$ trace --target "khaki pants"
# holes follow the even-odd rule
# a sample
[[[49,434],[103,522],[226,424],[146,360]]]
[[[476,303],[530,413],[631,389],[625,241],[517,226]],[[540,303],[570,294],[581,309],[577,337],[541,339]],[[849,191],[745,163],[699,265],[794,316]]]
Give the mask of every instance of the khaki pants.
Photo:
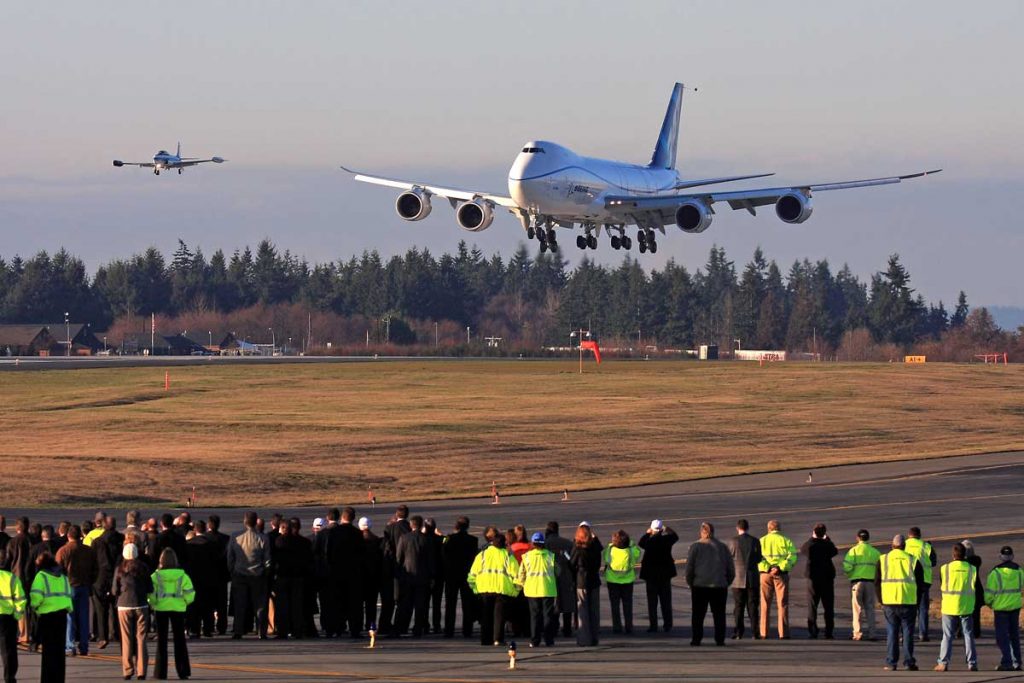
[[[147,672],[148,657],[147,648],[148,620],[148,608],[139,609],[121,609],[117,610],[118,619],[120,628],[122,669],[125,676],[135,675],[143,678]]]
[[[852,585],[852,624],[854,640],[874,639],[876,591],[874,583],[870,581],[860,581]]]
[[[781,573],[774,575],[767,573],[760,573],[760,580],[761,597],[760,602],[760,634],[762,638],[767,638],[768,626],[773,598],[777,604],[778,610],[778,634],[780,638],[789,638],[788,590],[789,578],[789,573]]]

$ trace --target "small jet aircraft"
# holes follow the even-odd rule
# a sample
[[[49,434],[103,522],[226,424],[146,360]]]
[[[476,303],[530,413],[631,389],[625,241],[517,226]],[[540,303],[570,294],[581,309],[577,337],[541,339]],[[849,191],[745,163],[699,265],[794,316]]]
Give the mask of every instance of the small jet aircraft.
[[[176,169],[180,175],[184,168],[204,163],[211,162],[219,164],[226,160],[216,156],[208,159],[192,158],[185,158],[181,156],[181,145],[179,141],[176,153],[172,154],[165,150],[161,150],[154,155],[152,163],[138,162],[125,162],[118,160],[113,161],[113,167],[134,166],[152,168],[155,175],[159,175],[162,170],[171,170]]]
[[[683,179],[676,169],[676,154],[683,85],[677,82],[674,87],[651,160],[647,166],[580,156],[563,146],[547,141],[526,142],[508,173],[509,196],[367,175],[342,167],[359,181],[401,189],[395,205],[398,216],[407,221],[420,221],[430,214],[432,196],[447,200],[455,211],[457,225],[470,232],[479,232],[491,226],[496,207],[503,207],[518,217],[529,239],[539,239],[541,251],[557,249],[555,227],[583,229],[576,241],[580,249],[596,249],[602,226],[609,235],[612,249],[631,249],[633,240],[626,232],[630,225],[637,226],[636,239],[640,253],[657,251],[656,231],[664,235],[666,226],[674,225],[686,233],[703,233],[712,223],[717,202],[756,215],[756,207],[772,204],[779,219],[790,224],[804,223],[812,214],[812,194],[816,192],[891,184],[937,172],[941,169],[904,175],[840,182],[807,184],[748,190],[681,192],[690,188],[770,176],[772,172],[700,179]]]

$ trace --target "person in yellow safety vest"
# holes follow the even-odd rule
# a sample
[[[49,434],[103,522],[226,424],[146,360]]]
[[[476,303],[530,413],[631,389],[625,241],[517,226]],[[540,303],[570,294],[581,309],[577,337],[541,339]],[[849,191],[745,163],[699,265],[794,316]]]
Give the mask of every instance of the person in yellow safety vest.
[[[630,538],[626,531],[620,529],[613,534],[609,545],[604,548],[602,560],[605,570],[605,578],[611,609],[613,632],[631,634],[633,630],[633,603],[634,583],[636,579],[636,569],[640,562],[641,550]]]
[[[887,656],[884,671],[894,671],[898,669],[901,641],[904,665],[909,670],[918,670],[914,654],[914,633],[917,614],[917,595],[923,581],[923,569],[916,555],[906,552],[906,541],[903,535],[895,535],[892,540],[892,550],[880,556],[875,578],[876,590],[884,610],[887,629]]]
[[[4,681],[15,681],[18,670],[18,655],[17,650],[18,622],[25,614],[27,601],[23,586],[20,579],[10,571],[0,569],[0,658],[4,675]],[[5,549],[0,548],[0,567],[5,567],[7,559]]]
[[[930,641],[929,625],[930,588],[933,582],[933,569],[937,564],[937,557],[931,543],[922,540],[920,528],[915,526],[909,528],[906,543],[906,552],[916,556],[922,567],[923,573],[923,584],[918,592],[918,612],[916,629],[921,641],[926,642]]]
[[[956,635],[958,625],[963,635],[968,667],[970,671],[977,671],[977,652],[973,628],[972,614],[975,606],[975,593],[977,581],[977,569],[965,561],[966,549],[962,544],[958,543],[952,546],[952,561],[939,568],[941,592],[942,638],[936,671],[947,671],[951,657],[952,643]]]
[[[768,626],[773,598],[777,602],[778,612],[778,634],[781,639],[789,639],[789,578],[791,570],[796,566],[798,558],[797,549],[791,540],[782,534],[779,522],[771,519],[767,525],[768,533],[760,539],[762,559],[758,565],[760,576],[760,635],[762,639],[767,638]]]
[[[531,622],[531,636],[530,647],[539,647],[542,636],[546,646],[552,646],[558,626],[557,614],[555,608],[555,600],[557,596],[557,585],[558,565],[554,553],[546,549],[546,540],[543,532],[535,532],[531,538],[532,549],[524,554],[515,583],[521,587],[528,602]]]
[[[468,575],[467,582],[474,593],[480,596],[481,645],[503,645],[505,621],[504,606],[506,601],[516,596],[519,590],[515,583],[519,570],[519,565],[514,556],[505,547],[506,543],[505,536],[495,527],[491,526],[486,529],[485,537],[490,545],[476,556]]]
[[[29,594],[29,601],[32,611],[37,615],[36,638],[42,650],[40,681],[65,681],[65,649],[68,626],[68,615],[73,609],[71,584],[50,552],[43,552],[36,559],[36,572]]]
[[[869,543],[870,535],[867,529],[862,529],[857,532],[858,541],[846,554],[843,561],[843,569],[847,579],[851,582],[852,596],[852,640],[875,641],[875,606],[876,600],[875,581],[880,552]]]
[[[165,548],[160,555],[158,568],[152,575],[153,592],[149,594],[148,601],[151,609],[154,613],[157,632],[157,648],[154,672],[154,677],[158,679],[166,679],[168,666],[167,658],[169,628],[173,635],[175,667],[179,679],[186,679],[192,676],[185,634],[185,614],[187,607],[195,600],[195,591],[190,577],[180,568],[177,556],[173,549]]]
[[[996,640],[1001,653],[1001,660],[996,671],[1020,671],[1022,667],[1020,644],[1019,616],[1022,605],[1022,590],[1024,590],[1024,570],[1014,562],[1014,555],[1011,546],[1003,546],[1000,551],[1000,564],[996,565],[988,575],[985,584],[985,603],[993,610]]]

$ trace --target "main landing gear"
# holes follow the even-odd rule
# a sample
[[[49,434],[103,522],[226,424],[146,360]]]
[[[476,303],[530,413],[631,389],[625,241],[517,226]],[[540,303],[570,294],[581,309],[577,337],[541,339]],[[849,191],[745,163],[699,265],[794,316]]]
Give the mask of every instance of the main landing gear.
[[[595,235],[589,233],[585,235],[578,235],[576,239],[577,247],[582,250],[590,248],[588,249],[596,250],[597,246],[597,239]]]
[[[642,230],[644,229],[638,231],[637,238],[638,246],[640,253],[649,252],[653,254],[657,252],[657,244],[655,236],[655,232],[651,229]]]
[[[154,169],[154,174],[158,176],[160,175],[160,170],[158,169]]]
[[[610,238],[610,244],[613,249],[617,250],[621,249],[628,250],[632,248],[632,239],[626,235],[622,230],[620,235],[612,235]]]
[[[540,250],[542,254],[546,251],[556,252],[558,248],[554,227],[545,228],[539,227],[534,230],[533,228],[528,228],[528,236],[533,237],[533,232],[540,243]]]

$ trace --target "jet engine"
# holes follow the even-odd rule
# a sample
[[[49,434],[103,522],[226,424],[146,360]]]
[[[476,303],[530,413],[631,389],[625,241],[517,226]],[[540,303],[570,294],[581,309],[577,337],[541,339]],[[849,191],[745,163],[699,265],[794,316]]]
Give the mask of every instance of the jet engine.
[[[689,200],[680,205],[676,210],[676,223],[679,228],[687,233],[702,233],[710,227],[713,219],[713,215],[708,205],[698,200]]]
[[[474,200],[462,202],[458,207],[456,211],[456,218],[459,226],[468,231],[473,232],[479,232],[485,230],[490,226],[494,219],[493,206],[490,202],[478,199]]]
[[[792,193],[781,196],[777,201],[775,207],[777,215],[782,221],[792,224],[798,224],[804,222],[811,216],[813,208],[811,198],[801,193]]]
[[[420,189],[414,189],[402,193],[397,199],[395,205],[396,211],[401,218],[408,221],[418,221],[427,217],[430,213],[432,209],[429,194]]]

